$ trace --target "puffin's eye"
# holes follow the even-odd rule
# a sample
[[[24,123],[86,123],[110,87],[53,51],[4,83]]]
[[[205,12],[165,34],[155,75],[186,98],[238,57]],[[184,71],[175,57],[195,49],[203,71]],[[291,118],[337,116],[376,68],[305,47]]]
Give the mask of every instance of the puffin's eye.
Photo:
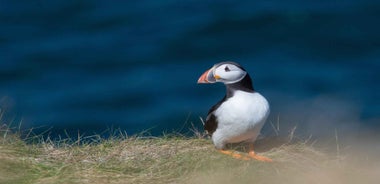
[[[226,73],[227,72],[231,71],[230,70],[227,65],[225,68]]]

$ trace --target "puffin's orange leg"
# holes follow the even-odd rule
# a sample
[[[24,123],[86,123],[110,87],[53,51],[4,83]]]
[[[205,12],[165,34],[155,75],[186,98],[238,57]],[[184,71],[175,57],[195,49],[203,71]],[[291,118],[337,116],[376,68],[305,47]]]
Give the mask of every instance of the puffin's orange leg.
[[[249,147],[249,153],[248,153],[251,158],[261,161],[268,162],[272,162],[273,160],[267,157],[258,155],[254,152],[253,148],[254,148],[253,144],[250,144]]]
[[[241,154],[233,152],[234,151],[226,150],[219,150],[221,153],[229,155],[236,159],[243,160],[250,160],[250,158]]]

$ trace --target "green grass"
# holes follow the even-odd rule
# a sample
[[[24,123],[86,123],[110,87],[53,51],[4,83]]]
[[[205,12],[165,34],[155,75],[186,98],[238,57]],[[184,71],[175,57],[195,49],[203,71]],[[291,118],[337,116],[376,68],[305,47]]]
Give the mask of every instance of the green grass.
[[[321,151],[314,147],[306,141],[280,141],[276,138],[259,140],[256,147],[260,154],[272,158],[275,162],[269,163],[237,160],[216,151],[209,139],[197,137],[186,137],[178,135],[157,137],[131,136],[117,136],[107,139],[103,139],[98,136],[90,137],[91,141],[82,141],[79,145],[77,141],[67,140],[59,140],[55,141],[39,138],[23,139],[17,134],[3,128],[0,132],[0,183],[4,184],[25,183],[89,183],[94,184],[115,183],[245,183],[369,183],[377,181],[380,168],[357,167],[342,156]],[[244,145],[237,145],[233,148],[244,152]]]

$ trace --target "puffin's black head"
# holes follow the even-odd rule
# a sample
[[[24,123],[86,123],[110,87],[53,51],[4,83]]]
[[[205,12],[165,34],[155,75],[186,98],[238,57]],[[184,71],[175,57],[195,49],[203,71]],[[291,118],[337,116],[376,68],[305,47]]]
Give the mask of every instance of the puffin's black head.
[[[223,62],[215,64],[212,68],[204,72],[199,79],[197,83],[210,83],[221,82],[225,84],[227,88],[227,92],[230,92],[234,90],[241,90],[251,92],[254,90],[253,88],[251,79],[249,75],[243,67],[237,63],[228,61],[227,62]]]
[[[239,64],[232,62],[223,62],[215,64],[211,69],[210,69],[203,73],[203,75],[198,79],[198,83],[209,83],[222,82],[225,84],[231,84],[236,83],[242,80],[247,74],[247,73]]]

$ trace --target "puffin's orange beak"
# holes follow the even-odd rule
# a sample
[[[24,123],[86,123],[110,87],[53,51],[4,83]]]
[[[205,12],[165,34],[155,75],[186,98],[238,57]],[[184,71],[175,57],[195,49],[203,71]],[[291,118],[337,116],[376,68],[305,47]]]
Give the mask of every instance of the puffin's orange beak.
[[[208,83],[207,77],[209,72],[210,72],[211,69],[210,69],[206,71],[200,76],[200,77],[197,82],[198,83]]]
[[[198,80],[197,83],[215,83],[216,81],[215,77],[213,75],[213,68],[212,68],[208,70],[203,73]]]

